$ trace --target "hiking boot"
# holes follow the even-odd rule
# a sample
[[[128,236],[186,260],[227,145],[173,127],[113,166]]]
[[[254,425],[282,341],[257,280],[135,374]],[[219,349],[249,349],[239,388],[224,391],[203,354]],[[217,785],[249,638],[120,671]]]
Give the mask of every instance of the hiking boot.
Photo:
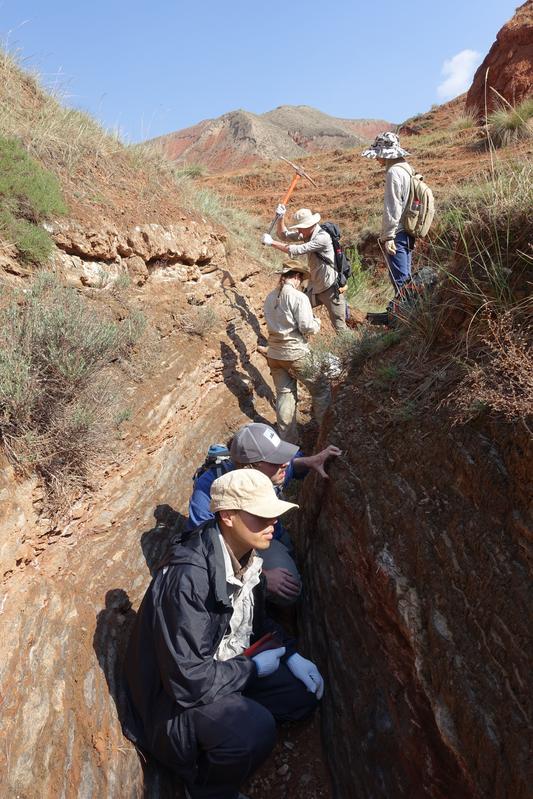
[[[386,311],[381,313],[375,313],[369,312],[367,315],[367,321],[372,325],[380,325],[389,326],[389,313]]]

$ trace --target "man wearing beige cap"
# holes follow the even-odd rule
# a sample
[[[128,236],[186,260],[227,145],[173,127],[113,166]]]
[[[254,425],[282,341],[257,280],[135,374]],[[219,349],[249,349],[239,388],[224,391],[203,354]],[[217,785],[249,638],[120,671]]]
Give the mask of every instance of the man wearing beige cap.
[[[294,224],[288,229],[284,221],[286,210],[285,205],[279,204],[275,211],[278,216],[277,235],[291,244],[276,241],[268,234],[264,234],[261,240],[263,245],[273,247],[289,255],[291,259],[307,254],[310,273],[308,291],[313,306],[320,305],[326,306],[332,325],[337,333],[346,329],[346,304],[344,296],[337,286],[337,273],[335,267],[335,255],[331,237],[320,225],[320,214],[312,213],[310,209],[302,208],[295,212],[293,219]]]
[[[310,470],[314,470],[325,480],[328,476],[324,467],[328,460],[341,455],[341,450],[333,445],[329,445],[316,454],[305,456],[296,445],[282,439],[270,425],[253,421],[240,428],[233,437],[229,451],[229,457],[217,466],[202,469],[194,481],[194,489],[189,502],[189,516],[188,529],[191,530],[213,517],[210,507],[212,485],[218,476],[237,469],[259,470],[270,479],[278,496],[293,479],[303,479]],[[263,572],[266,579],[269,601],[277,605],[286,606],[296,603],[302,587],[300,577],[293,555],[290,536],[278,519],[274,527],[274,536],[270,548],[258,552],[263,561]]]
[[[278,287],[268,294],[264,304],[264,316],[268,331],[267,359],[276,390],[276,406],[277,428],[281,438],[294,443],[298,441],[297,421],[298,381],[306,386],[312,398],[314,418],[320,423],[331,398],[328,381],[321,375],[312,378],[306,371],[307,357],[310,351],[307,340],[320,330],[320,320],[314,317],[309,297],[302,291],[302,283],[309,275],[309,264],[289,258],[283,262]]]
[[[323,680],[315,665],[295,652],[282,630],[265,616],[265,584],[261,572],[261,562],[254,552],[269,548],[277,517],[297,505],[278,499],[269,477],[255,470],[235,470],[216,479],[211,486],[211,509],[216,515],[173,546],[151,582],[137,615],[126,659],[127,705],[124,732],[134,743],[182,776],[189,799],[246,799],[238,790],[269,754],[275,744],[275,722],[300,720],[311,714],[323,693]]]

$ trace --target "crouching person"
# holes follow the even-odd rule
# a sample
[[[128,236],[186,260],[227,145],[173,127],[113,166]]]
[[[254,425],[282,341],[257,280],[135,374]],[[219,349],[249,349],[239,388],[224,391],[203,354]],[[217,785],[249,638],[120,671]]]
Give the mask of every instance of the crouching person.
[[[312,397],[313,414],[319,425],[331,399],[329,384],[321,374],[311,378],[307,373],[307,357],[310,351],[307,339],[320,330],[320,321],[314,317],[310,301],[306,294],[301,290],[303,281],[309,276],[309,265],[290,259],[283,262],[278,287],[267,296],[264,306],[265,319],[268,329],[268,342],[267,359],[276,391],[276,412],[278,432],[281,438],[294,443],[298,442],[297,422],[298,382],[304,384]]]
[[[189,799],[242,799],[239,788],[267,757],[275,744],[275,722],[301,720],[310,714],[323,694],[323,681],[315,665],[297,654],[281,630],[265,616],[265,583],[261,571],[261,559],[254,554],[269,548],[277,518],[295,505],[278,499],[269,477],[255,470],[236,470],[217,478],[211,486],[211,508],[216,517],[195,529],[179,544],[174,545],[152,581],[140,607],[128,649],[125,665],[129,712],[123,728],[131,741],[183,777]]]

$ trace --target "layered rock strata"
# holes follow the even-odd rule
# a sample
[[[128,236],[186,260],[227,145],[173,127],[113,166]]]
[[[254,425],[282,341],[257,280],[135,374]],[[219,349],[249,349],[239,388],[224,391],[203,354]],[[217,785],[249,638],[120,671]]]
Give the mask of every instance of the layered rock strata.
[[[171,528],[181,525],[191,487],[191,475],[204,458],[206,446],[270,407],[271,389],[263,380],[253,354],[259,323],[250,299],[254,266],[234,270],[224,258],[222,273],[165,282],[165,291],[151,280],[141,289],[143,311],[152,322],[164,313],[165,335],[160,337],[151,356],[153,364],[129,380],[123,392],[133,418],[117,455],[102,471],[97,492],[78,498],[61,524],[39,516],[43,496],[34,481],[19,482],[7,464],[0,486],[3,526],[0,552],[3,577],[0,595],[0,698],[2,721],[0,732],[0,796],[36,799],[47,797],[87,799],[132,799],[144,796],[159,799],[178,795],[169,774],[146,765],[122,735],[120,723],[122,700],[120,665],[130,626],[150,578],[150,571],[166,548]],[[216,312],[223,327],[212,339],[181,334],[178,320],[173,324],[173,307],[182,307],[189,292],[200,303],[217,290]],[[162,246],[130,247],[144,259],[170,254],[202,262],[209,254],[223,258],[216,245],[199,235],[179,245],[158,233]],[[87,237],[80,232],[77,240],[63,232],[63,245],[87,256]],[[115,253],[115,245],[102,230],[100,243],[92,249],[96,258]]]
[[[306,584],[303,608],[306,633],[325,676],[324,735],[338,799],[401,797],[525,799],[530,790],[531,696],[530,642],[531,490],[527,475],[533,465],[533,450],[527,428],[490,422],[453,427],[446,410],[427,412],[409,421],[387,421],[379,405],[381,392],[366,379],[347,383],[339,392],[321,437],[345,449],[343,458],[331,466],[329,482],[309,480],[304,493],[299,545]]]

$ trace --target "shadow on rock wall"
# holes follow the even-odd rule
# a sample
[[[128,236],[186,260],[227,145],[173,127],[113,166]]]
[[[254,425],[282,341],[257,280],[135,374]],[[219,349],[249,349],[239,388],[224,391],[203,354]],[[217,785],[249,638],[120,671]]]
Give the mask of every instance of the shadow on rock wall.
[[[106,593],[105,606],[97,615],[96,626],[93,641],[93,647],[107,683],[110,694],[115,704],[118,717],[123,727],[126,716],[126,698],[123,677],[123,663],[130,635],[136,616],[131,604],[127,591],[122,588],[113,588]],[[158,505],[154,511],[156,525],[141,535],[140,543],[149,571],[152,576],[167,551],[172,539],[180,535],[187,519],[168,505]],[[180,796],[180,782],[172,772],[137,749],[144,776],[144,799],[175,799]]]

